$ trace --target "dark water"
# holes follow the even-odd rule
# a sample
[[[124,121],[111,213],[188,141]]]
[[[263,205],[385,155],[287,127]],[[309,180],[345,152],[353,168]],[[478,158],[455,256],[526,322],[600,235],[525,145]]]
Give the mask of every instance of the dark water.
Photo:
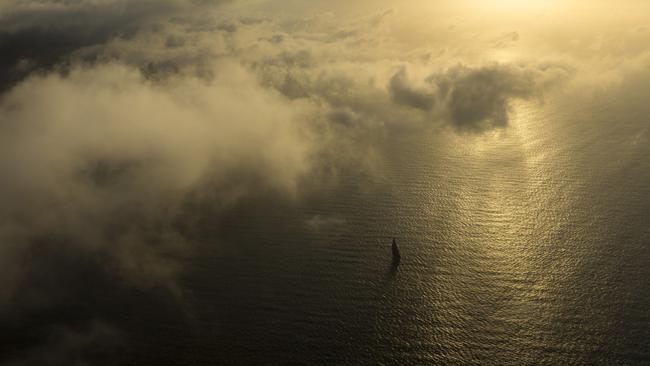
[[[549,365],[638,365],[650,363],[650,138],[647,122],[611,119],[617,114],[612,105],[582,110],[557,102],[542,109],[523,104],[516,107],[510,129],[486,136],[456,136],[445,131],[395,133],[387,142],[384,163],[374,184],[363,185],[364,179],[352,173],[343,177],[339,186],[318,188],[302,201],[290,202],[261,197],[245,202],[215,227],[184,278],[188,301],[187,321],[192,324],[182,340],[177,340],[178,329],[167,330],[174,341],[154,359],[179,358],[190,364],[367,364],[406,365],[436,364]],[[390,237],[397,236],[402,252],[402,263],[395,272],[390,268]],[[209,237],[219,238],[219,244],[211,243]]]
[[[99,309],[123,331],[117,354],[98,353],[94,360],[111,360],[108,364],[159,365],[173,364],[202,365],[421,365],[425,364],[548,365],[642,365],[650,363],[650,141],[649,108],[640,103],[632,106],[608,103],[581,109],[555,100],[542,106],[523,104],[515,106],[509,129],[481,136],[458,135],[446,130],[400,130],[389,135],[382,148],[383,162],[372,179],[359,172],[343,172],[338,185],[306,183],[312,189],[299,199],[278,198],[276,194],[260,192],[219,217],[207,216],[196,236],[201,245],[187,261],[178,298],[154,289],[94,290],[86,299],[72,298],[67,302],[88,301],[69,310],[18,319],[21,329],[39,329],[53,318],[92,320]],[[403,258],[397,271],[391,269],[390,239],[394,236],[399,242]],[[45,337],[30,331],[18,339],[27,344]],[[616,119],[628,110],[646,111],[631,119]],[[96,343],[105,348],[100,326]],[[4,344],[3,353],[15,347]],[[86,317],[79,309],[89,309]]]

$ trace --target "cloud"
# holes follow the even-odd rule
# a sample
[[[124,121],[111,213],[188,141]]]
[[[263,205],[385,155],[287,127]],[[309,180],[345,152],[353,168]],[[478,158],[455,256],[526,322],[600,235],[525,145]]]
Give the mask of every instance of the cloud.
[[[342,218],[334,216],[329,216],[315,215],[305,221],[305,225],[309,228],[313,230],[320,230],[326,228],[331,228],[329,227],[345,224],[346,220]]]
[[[394,101],[397,103],[424,110],[432,110],[435,100],[435,95],[432,90],[416,89],[409,84],[405,68],[403,68],[393,76],[390,81],[389,88],[390,93]]]
[[[193,250],[191,231],[184,229],[200,212],[186,209],[187,204],[196,200],[225,209],[249,192],[262,189],[288,196],[294,195],[300,177],[309,169],[310,140],[302,122],[312,106],[303,101],[291,101],[276,92],[262,88],[251,74],[236,63],[220,62],[211,82],[181,75],[156,82],[146,79],[138,69],[120,64],[74,67],[64,76],[54,73],[29,78],[4,95],[0,103],[0,174],[2,178],[0,218],[0,285],[3,289],[0,301],[0,317],[14,318],[23,313],[28,317],[50,309],[63,309],[77,302],[89,301],[101,291],[114,292],[119,299],[122,286],[146,289],[161,288],[182,297],[176,281],[181,267],[178,261]],[[97,304],[92,319],[111,313]],[[63,316],[53,320],[64,324],[68,321]],[[31,332],[43,331],[40,327],[32,325]]]
[[[160,220],[167,220],[165,213],[174,208],[164,206],[201,184],[227,185],[228,174],[249,167],[257,173],[261,182],[280,189],[293,189],[297,178],[306,168],[306,158],[309,147],[300,134],[299,117],[306,107],[304,103],[291,102],[258,86],[252,76],[235,64],[223,63],[214,82],[209,85],[197,80],[174,79],[160,86],[147,82],[137,70],[118,65],[74,69],[67,78],[56,75],[29,79],[5,96],[0,108],[1,148],[0,172],[5,178],[0,194],[4,203],[0,212],[7,228],[3,232],[25,233],[14,240],[30,240],[40,235],[62,236],[99,249],[110,249],[118,257],[121,240],[126,251],[132,251],[142,237],[159,231]],[[123,265],[146,270],[142,266],[124,261]],[[157,236],[153,241],[165,241]]]
[[[81,0],[74,1],[42,0],[16,1],[4,2],[0,7],[0,52],[3,56],[0,60],[0,92],[15,84],[34,70],[48,70],[59,63],[67,61],[73,52],[82,48],[102,44],[116,38],[129,38],[149,27],[155,27],[155,21],[172,15],[179,16],[203,9],[208,9],[223,2],[215,0]]]
[[[509,102],[514,99],[529,99],[540,96],[549,86],[567,76],[566,70],[560,67],[544,67],[495,64],[477,68],[472,68],[461,66],[450,69],[445,74],[429,76],[429,81],[436,85],[440,92],[439,96],[445,103],[450,123],[457,129],[465,131],[476,131],[507,126],[509,121]]]
[[[429,112],[431,110],[431,118],[442,120],[461,132],[480,132],[496,128],[507,127],[509,120],[509,105],[512,100],[539,98],[552,86],[568,78],[568,68],[560,64],[553,65],[545,64],[537,65],[495,64],[473,67],[461,65],[456,66],[442,72],[430,74],[425,80],[427,87],[415,87],[407,78],[404,67],[391,78],[388,88],[394,102],[398,104]]]
[[[505,48],[509,47],[515,43],[519,41],[520,37],[519,33],[515,31],[510,32],[506,32],[490,41],[491,45],[496,48]]]

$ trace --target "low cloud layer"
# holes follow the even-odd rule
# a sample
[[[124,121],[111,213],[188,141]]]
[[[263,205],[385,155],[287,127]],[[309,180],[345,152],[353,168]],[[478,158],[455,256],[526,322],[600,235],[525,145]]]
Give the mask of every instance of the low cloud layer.
[[[479,67],[455,66],[443,72],[430,75],[418,86],[414,86],[409,80],[405,69],[400,70],[390,79],[389,90],[392,98],[395,103],[433,113],[433,118],[445,121],[459,131],[470,132],[477,132],[506,127],[509,121],[510,100],[541,98],[546,89],[569,77],[567,68],[555,65],[529,66],[493,64]]]
[[[141,288],[165,288],[176,296],[182,296],[176,282],[181,258],[191,253],[193,247],[183,226],[199,214],[184,208],[196,195],[226,209],[246,193],[264,188],[282,194],[293,195],[298,179],[307,169],[311,146],[300,124],[310,108],[305,102],[287,100],[278,93],[261,88],[250,74],[236,63],[220,63],[211,82],[189,78],[173,78],[157,83],[146,80],[138,69],[118,64],[73,68],[65,77],[55,74],[31,77],[4,95],[0,104],[1,148],[0,169],[3,179],[0,236],[3,291],[0,306],[5,316],[14,317],[30,308],[25,316],[65,306],[67,302],[92,296],[92,288],[104,286],[106,276],[118,282]],[[49,276],[48,285],[41,285],[41,276]]]
[[[32,72],[51,69],[59,64],[74,62],[72,55],[78,49],[102,44],[117,38],[129,39],[148,27],[155,27],[156,20],[169,21],[169,17],[179,14],[190,14],[198,8],[209,9],[221,2],[217,0],[163,0],[159,1],[137,0],[112,0],[98,1],[90,0],[68,1],[46,0],[30,1],[8,1],[0,5],[0,52],[3,56],[0,60],[0,91],[13,85]]]
[[[138,71],[125,66],[113,65],[75,69],[65,78],[57,75],[32,78],[6,94],[0,108],[0,118],[3,122],[1,171],[5,173],[2,197],[3,234],[8,242],[28,242],[43,237],[61,237],[84,246],[90,250],[107,250],[114,254],[117,264],[126,268],[126,273],[142,271],[145,277],[164,275],[165,268],[156,268],[146,248],[176,244],[176,234],[166,231],[184,195],[203,184],[209,184],[218,197],[223,189],[223,200],[232,199],[249,188],[243,184],[230,188],[230,175],[242,170],[253,170],[263,184],[292,191],[297,178],[306,168],[308,144],[300,134],[299,119],[306,110],[301,102],[290,102],[270,91],[263,90],[248,73],[239,66],[225,63],[212,83],[185,79],[153,84],[144,79]],[[4,289],[11,289],[11,284],[5,283]],[[11,268],[12,263],[5,263],[4,268]]]

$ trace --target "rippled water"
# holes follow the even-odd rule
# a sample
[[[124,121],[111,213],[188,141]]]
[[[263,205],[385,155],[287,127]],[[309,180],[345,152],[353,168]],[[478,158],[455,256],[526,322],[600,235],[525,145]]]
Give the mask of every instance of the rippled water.
[[[189,364],[383,364],[390,365],[463,364],[519,365],[526,364],[624,365],[650,363],[650,219],[650,134],[646,121],[625,121],[613,119],[619,106],[609,105],[581,110],[560,101],[544,105],[516,104],[509,129],[484,136],[458,135],[442,130],[426,134],[402,131],[387,139],[385,163],[373,185],[354,174],[345,175],[339,187],[324,186],[299,203],[260,197],[244,204],[205,235],[205,246],[191,262],[184,281],[188,297],[187,324],[161,324],[143,361],[180,358]],[[390,237],[397,236],[402,252],[402,263],[395,272],[390,269]]]

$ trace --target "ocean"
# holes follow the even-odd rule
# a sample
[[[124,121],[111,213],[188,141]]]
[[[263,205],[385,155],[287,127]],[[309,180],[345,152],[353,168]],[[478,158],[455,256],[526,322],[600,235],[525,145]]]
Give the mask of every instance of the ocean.
[[[650,363],[650,141],[649,108],[640,101],[574,103],[560,99],[512,104],[509,128],[479,134],[453,131],[448,128],[392,128],[379,147],[381,160],[372,173],[352,168],[341,171],[336,182],[305,181],[306,190],[297,197],[285,197],[269,191],[253,193],[228,210],[203,208],[189,235],[197,247],[182,260],[182,270],[176,290],[122,286],[102,279],[87,278],[88,283],[96,283],[84,297],[59,295],[64,306],[20,318],[3,339],[13,341],[2,348],[40,352],[29,347],[51,338],[51,319],[70,326],[107,321],[119,331],[119,338],[94,329],[91,347],[74,337],[66,340],[66,352],[79,352],[97,364],[156,365],[643,365]],[[403,257],[397,269],[391,266],[391,239],[395,236]],[[619,119],[622,109],[642,111],[637,118]]]
[[[203,244],[188,261],[182,283],[183,299],[182,320],[157,324],[155,333],[142,335],[151,348],[140,348],[132,353],[140,364],[174,361],[195,365],[419,365],[430,364],[453,365],[643,365],[650,361],[650,144],[647,121],[616,120],[616,109],[628,107],[611,102],[580,109],[560,99],[543,103],[520,103],[512,106],[510,128],[479,135],[434,128],[426,133],[412,129],[397,130],[385,139],[382,164],[372,182],[353,171],[342,175],[337,185],[315,186],[304,199],[280,199],[261,193],[237,206],[210,229],[202,231]],[[397,238],[403,258],[397,270],[391,267],[390,238]]]

